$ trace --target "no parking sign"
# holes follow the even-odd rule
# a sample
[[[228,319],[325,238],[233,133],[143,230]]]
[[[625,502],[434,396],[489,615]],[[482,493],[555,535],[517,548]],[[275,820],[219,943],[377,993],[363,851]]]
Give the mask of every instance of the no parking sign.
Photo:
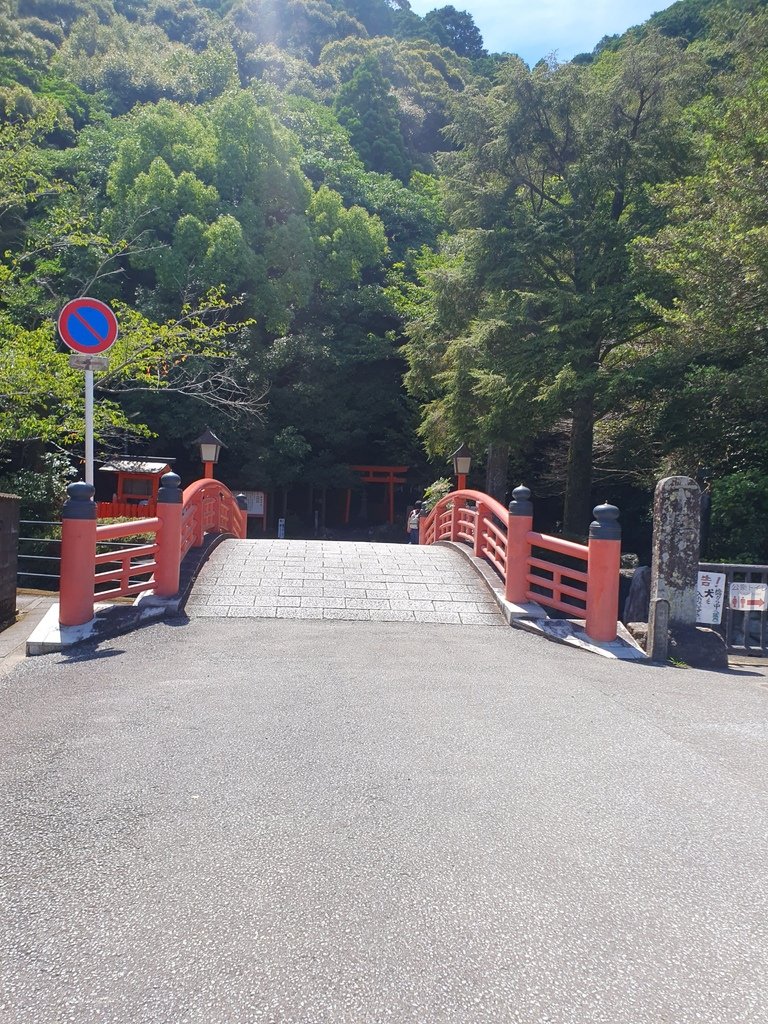
[[[85,478],[87,483],[94,484],[93,462],[93,368],[103,369],[97,356],[111,347],[118,335],[118,324],[114,313],[105,303],[90,297],[80,297],[69,302],[62,308],[57,321],[58,332],[63,342],[77,355],[69,357],[76,367],[84,370],[85,387]]]
[[[58,331],[63,342],[75,352],[90,355],[101,353],[111,347],[118,335],[118,324],[114,312],[104,303],[97,299],[86,297],[70,300],[62,309],[58,318]]]

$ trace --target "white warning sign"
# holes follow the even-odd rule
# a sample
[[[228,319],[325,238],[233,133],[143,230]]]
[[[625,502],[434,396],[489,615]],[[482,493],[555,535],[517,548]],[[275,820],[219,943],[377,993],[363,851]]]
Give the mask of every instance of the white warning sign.
[[[721,624],[725,589],[725,574],[710,572],[699,572],[696,595],[696,622],[702,624]]]
[[[768,607],[768,584],[760,583],[731,583],[729,589],[729,604],[731,609],[741,611],[765,611]]]

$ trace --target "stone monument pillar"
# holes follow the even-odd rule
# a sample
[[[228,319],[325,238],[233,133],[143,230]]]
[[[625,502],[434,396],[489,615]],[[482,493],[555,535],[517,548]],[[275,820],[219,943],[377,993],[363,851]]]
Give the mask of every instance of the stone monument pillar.
[[[648,652],[654,660],[664,661],[667,657],[670,637],[676,656],[690,664],[716,668],[728,667],[722,639],[713,631],[696,627],[696,592],[700,550],[700,488],[693,479],[683,476],[672,476],[660,480],[655,490],[653,520],[653,541],[648,638]]]
[[[669,604],[669,626],[694,626],[696,621],[696,602],[695,597],[699,559],[700,527],[700,488],[692,478],[681,476],[672,476],[660,480],[656,487],[654,499],[651,595],[651,610],[656,600],[666,600]]]

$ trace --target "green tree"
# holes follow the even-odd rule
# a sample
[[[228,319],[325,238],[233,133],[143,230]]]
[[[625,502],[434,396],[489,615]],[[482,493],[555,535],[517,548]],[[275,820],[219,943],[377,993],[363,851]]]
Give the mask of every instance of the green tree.
[[[334,105],[339,122],[348,130],[352,144],[368,170],[391,174],[402,181],[407,181],[410,171],[398,118],[397,100],[391,95],[389,85],[380,72],[377,62],[372,58],[363,62],[356,70],[350,80],[341,87],[336,97]]]
[[[351,145],[348,135],[329,108],[302,97],[283,97],[276,101],[276,112],[282,123],[296,135],[301,147],[299,158],[301,167],[316,189],[324,185],[341,196],[346,206],[359,206],[380,218],[383,223],[391,260],[396,262],[407,258],[410,251],[419,249],[424,245],[434,245],[438,234],[444,226],[444,216],[437,177],[414,171],[407,187],[389,175],[366,171],[359,157]]]
[[[660,296],[650,305],[664,325],[657,333],[655,346],[639,368],[632,360],[625,360],[625,408],[613,425],[614,441],[620,446],[630,437],[668,471],[693,474],[706,465],[715,477],[716,513],[713,540],[720,543],[720,557],[740,557],[751,550],[751,559],[762,561],[767,551],[759,539],[763,512],[759,491],[768,450],[764,427],[768,414],[768,349],[765,338],[768,307],[768,79],[764,71],[743,81],[739,67],[734,74],[737,92],[718,105],[712,98],[698,104],[692,112],[702,155],[700,172],[657,189],[656,200],[668,211],[669,223],[653,237],[638,241],[639,249],[652,268],[669,276],[671,287],[668,298]],[[750,549],[743,526],[752,519],[754,546]],[[654,380],[652,389],[643,387],[642,378]]]
[[[450,120],[451,103],[473,77],[472,65],[451,51],[426,41],[423,37],[412,41],[400,41],[388,38],[361,39],[349,38],[328,45],[323,51],[317,71],[333,84],[325,89],[335,101],[340,89],[349,82],[357,70],[368,61],[375,61],[382,76],[390,86],[390,97],[396,101],[398,121],[409,160],[415,167],[427,172],[435,172],[434,154],[451,147],[443,132]]]
[[[153,23],[137,24],[118,16],[103,24],[92,15],[76,21],[52,64],[53,70],[61,77],[74,83],[87,93],[98,93],[103,96],[110,111],[115,114],[125,113],[138,103],[155,102],[163,98],[187,101],[203,102],[221,94],[237,80],[237,61],[233,49],[221,38],[211,40],[211,44],[200,50],[170,40],[162,28]]]
[[[95,229],[93,211],[81,203],[82,195],[67,182],[48,174],[44,152],[36,145],[54,123],[49,119],[0,125],[0,191],[4,197],[0,218],[6,244],[0,266],[0,444],[3,451],[22,443],[41,443],[70,451],[82,434],[83,397],[82,374],[69,366],[68,356],[55,339],[55,315],[67,299],[86,291],[110,295],[112,268],[130,255],[130,244],[123,239],[113,241]],[[121,324],[121,336],[110,351],[110,372],[99,375],[95,433],[104,444],[119,431],[148,435],[148,427],[128,419],[120,397],[135,391],[160,391],[189,396],[243,415],[259,415],[262,394],[240,357],[242,337],[250,325],[237,321],[236,303],[225,298],[220,290],[211,292],[164,320],[152,320],[127,303],[112,299]],[[76,280],[75,271],[83,271],[87,277]]]
[[[451,5],[428,12],[424,19],[425,27],[440,45],[448,47],[453,50],[460,56],[475,59],[487,56],[487,52],[484,48],[482,36],[471,15],[465,11],[459,11]]]
[[[352,35],[366,35],[366,30],[362,24],[335,3],[324,0],[242,0],[229,11],[228,19],[239,33],[238,49],[242,53],[250,49],[270,43],[282,50],[315,63],[326,43]]]
[[[484,400],[487,421],[505,427],[527,421],[536,429],[567,417],[571,423],[565,482],[564,528],[571,534],[584,534],[590,515],[595,420],[609,412],[607,383],[622,348],[636,346],[658,326],[658,317],[637,295],[657,286],[630,260],[631,241],[658,228],[661,214],[646,197],[649,185],[679,175],[685,154],[678,114],[690,80],[692,60],[673,43],[655,34],[616,53],[606,53],[592,66],[538,64],[531,72],[517,59],[502,65],[497,86],[486,96],[473,89],[459,105],[452,134],[461,150],[444,158],[449,215],[465,233],[467,257],[453,281],[470,295],[470,301],[450,304],[459,319],[445,329],[435,300],[431,326],[411,336],[412,367],[420,365],[413,346],[429,348],[442,364],[443,414],[450,420],[453,410],[464,407],[466,392]],[[525,405],[512,417],[503,409],[510,401]],[[507,444],[515,440],[509,433],[493,439]]]

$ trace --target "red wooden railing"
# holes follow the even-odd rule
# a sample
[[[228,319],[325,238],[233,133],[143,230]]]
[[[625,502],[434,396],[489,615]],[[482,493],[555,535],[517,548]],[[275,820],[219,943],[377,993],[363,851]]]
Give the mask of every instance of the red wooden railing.
[[[191,547],[201,545],[207,532],[230,534],[243,539],[246,534],[247,513],[229,489],[214,479],[198,480],[180,493],[178,476],[170,473],[163,476],[157,503],[157,515],[120,524],[97,525],[93,486],[81,482],[68,486],[69,499],[63,511],[61,550],[60,619],[61,625],[80,625],[93,619],[95,601],[128,596],[149,590],[162,597],[172,597],[178,592],[181,560]],[[97,553],[97,544],[129,537],[138,533],[151,535],[152,541]]]
[[[620,556],[620,532],[617,521],[618,510],[612,505],[597,506],[588,545],[578,544],[532,530],[532,508],[529,489],[519,487],[509,508],[482,492],[470,490],[456,491],[441,499],[420,525],[420,543],[429,544],[441,541],[463,542],[471,546],[474,555],[487,561],[504,581],[504,599],[513,604],[534,602],[586,621],[586,632],[593,640],[614,641],[617,633]]]
[[[527,598],[565,613],[585,612],[589,561],[589,547],[571,542],[564,539],[529,531],[526,537],[532,551],[527,558],[526,582],[531,585],[526,591]],[[580,562],[580,568],[570,567],[534,555],[535,550],[559,556]],[[566,596],[572,600],[566,601]]]
[[[125,524],[102,525],[96,527],[96,543],[116,540],[140,533],[149,533],[153,535],[153,542],[97,553],[94,560],[95,568],[93,583],[95,596],[102,600],[138,594],[154,585],[159,547],[158,536],[162,519],[155,517],[138,520]],[[99,566],[108,566],[100,572]],[[111,568],[118,562],[118,568]]]
[[[97,518],[131,518],[135,519],[150,518],[156,516],[156,503],[154,499],[142,499],[141,501],[131,502],[114,500],[96,502]]]
[[[246,534],[247,511],[240,508],[235,497],[229,489],[214,479],[201,479],[188,486],[183,493],[183,508],[181,520],[181,559],[185,556],[191,548],[201,546],[205,534],[209,532],[230,533],[237,537],[244,538]]]

